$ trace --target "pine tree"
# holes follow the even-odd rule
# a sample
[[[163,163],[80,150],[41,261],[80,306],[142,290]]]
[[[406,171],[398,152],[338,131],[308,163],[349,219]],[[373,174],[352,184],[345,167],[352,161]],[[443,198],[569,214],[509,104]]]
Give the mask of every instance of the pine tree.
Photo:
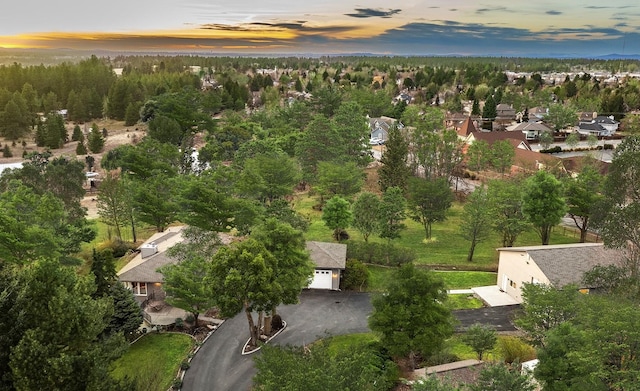
[[[379,183],[380,187],[383,192],[388,188],[394,186],[401,188],[404,192],[406,188],[407,180],[409,176],[410,170],[407,164],[408,148],[408,143],[404,136],[395,126],[388,131],[389,137],[385,145],[385,150],[380,160],[382,164],[378,172],[379,176]]]
[[[99,153],[103,151],[105,141],[102,133],[99,129],[95,122],[92,127],[91,131],[88,137],[88,146],[89,150],[93,153]]]

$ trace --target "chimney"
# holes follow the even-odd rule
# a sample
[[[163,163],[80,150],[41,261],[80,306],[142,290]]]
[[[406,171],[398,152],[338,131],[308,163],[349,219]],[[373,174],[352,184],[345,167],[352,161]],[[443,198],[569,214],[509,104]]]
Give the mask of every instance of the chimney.
[[[154,242],[150,242],[150,243],[142,245],[140,248],[141,252],[141,256],[143,259],[153,255],[157,253],[158,251],[158,247],[156,243]]]

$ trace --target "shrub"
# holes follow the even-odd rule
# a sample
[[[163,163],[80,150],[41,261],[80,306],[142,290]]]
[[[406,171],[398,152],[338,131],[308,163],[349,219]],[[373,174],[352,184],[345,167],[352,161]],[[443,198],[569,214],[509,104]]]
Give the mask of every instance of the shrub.
[[[182,384],[182,380],[179,378],[175,378],[172,383],[172,389],[177,390],[179,390],[181,388]]]
[[[186,370],[190,368],[190,362],[186,360],[183,360],[180,365],[180,367],[182,370]]]
[[[449,352],[441,351],[425,359],[422,364],[425,366],[435,366],[449,363],[458,361],[461,359],[457,355]]]
[[[195,317],[192,313],[188,313],[186,316],[184,321],[189,324],[193,324],[195,320]]]
[[[127,254],[128,251],[133,249],[136,247],[132,244],[124,241],[120,239],[112,239],[114,240],[109,240],[102,243],[99,247],[100,250],[107,248],[112,249],[114,258],[119,258]]]
[[[79,125],[75,125],[73,129],[72,137],[71,140],[74,141],[80,141],[84,139],[84,136],[82,131]]]
[[[348,259],[346,262],[346,266],[342,280],[343,288],[345,290],[356,290],[361,291],[368,286],[369,274],[365,264],[355,259]]]
[[[555,147],[540,150],[540,153],[547,153],[549,154],[562,152],[562,147],[558,146],[553,146]]]
[[[472,348],[477,355],[479,360],[482,360],[484,353],[494,348],[497,340],[497,336],[495,330],[488,326],[480,324],[475,324],[470,327],[462,338],[463,342]]]
[[[522,362],[531,360],[536,357],[535,349],[531,346],[517,337],[507,336],[499,339],[498,345],[505,362],[510,364],[514,362]]]
[[[416,253],[408,249],[395,247],[391,244],[353,241],[347,242],[347,258],[360,260],[365,263],[389,266],[399,266],[405,263],[413,262],[416,258]]]
[[[87,149],[83,142],[78,142],[77,146],[75,151],[76,155],[86,155],[87,153]]]
[[[13,157],[13,154],[8,144],[5,144],[3,150],[2,155],[3,153],[3,157],[8,158]]]
[[[271,320],[271,326],[272,330],[276,331],[282,329],[284,325],[281,317],[279,314],[275,314]]]
[[[178,328],[183,328],[184,326],[184,320],[181,318],[176,318],[175,321],[175,327]]]

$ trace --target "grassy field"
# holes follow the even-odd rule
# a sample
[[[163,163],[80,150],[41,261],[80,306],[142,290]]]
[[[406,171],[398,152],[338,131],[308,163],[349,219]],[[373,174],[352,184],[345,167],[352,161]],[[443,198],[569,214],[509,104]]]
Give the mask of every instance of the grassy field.
[[[480,286],[495,285],[497,280],[497,273],[488,272],[466,271],[434,271],[445,283],[446,289],[467,289]],[[389,278],[390,274],[395,270],[394,268],[374,265],[368,265],[369,275],[369,291],[381,291],[385,288],[385,283]]]
[[[447,220],[432,226],[432,240],[425,240],[424,228],[418,223],[410,219],[405,220],[407,228],[401,232],[401,237],[391,242],[396,246],[412,250],[417,255],[416,264],[445,268],[455,268],[461,270],[476,270],[493,271],[497,270],[498,254],[496,248],[502,247],[501,238],[497,233],[492,233],[486,241],[479,244],[476,248],[473,262],[467,262],[466,258],[470,244],[459,235],[459,227],[461,223],[462,204],[456,202],[447,213]],[[304,194],[298,197],[294,204],[295,209],[310,221],[310,226],[305,235],[307,240],[332,241],[331,230],[327,228],[321,218],[321,212],[311,208],[318,203],[317,198]],[[556,226],[551,235],[551,244],[577,243],[579,239],[574,232]],[[540,239],[535,230],[531,229],[520,236],[516,242],[515,246],[540,245]],[[353,240],[362,240],[361,236],[354,228],[349,228],[348,232]],[[368,239],[372,242],[384,242],[379,238],[374,236]]]
[[[152,386],[144,389],[156,391],[164,391],[170,387],[176,375],[181,362],[186,359],[195,342],[189,335],[175,333],[152,333],[145,336],[132,345],[126,353],[115,362],[112,373],[115,378],[122,379],[126,377],[140,381]]]

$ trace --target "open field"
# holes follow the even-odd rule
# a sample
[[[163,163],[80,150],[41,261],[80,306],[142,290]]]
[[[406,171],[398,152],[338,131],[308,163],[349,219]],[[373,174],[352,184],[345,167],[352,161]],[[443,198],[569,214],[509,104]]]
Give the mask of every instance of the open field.
[[[502,246],[501,239],[498,234],[492,233],[486,241],[480,243],[476,248],[473,262],[466,262],[469,243],[462,238],[459,233],[459,228],[461,221],[462,204],[456,202],[447,213],[447,221],[433,224],[431,240],[425,240],[424,228],[418,223],[410,219],[404,220],[407,228],[401,232],[401,237],[391,242],[396,246],[413,251],[416,255],[416,264],[427,266],[438,269],[461,270],[497,271],[498,253],[495,249]],[[306,194],[300,194],[294,202],[295,209],[310,221],[310,226],[305,235],[308,240],[333,241],[331,230],[327,228],[321,218],[321,212],[313,209],[318,200]],[[559,226],[553,229],[551,237],[551,244],[576,243],[579,238],[571,231]],[[521,235],[516,242],[515,246],[540,245],[538,234],[531,229]],[[353,227],[348,230],[352,240],[362,240],[361,236]],[[369,241],[382,243],[385,241],[376,236],[371,236]]]

